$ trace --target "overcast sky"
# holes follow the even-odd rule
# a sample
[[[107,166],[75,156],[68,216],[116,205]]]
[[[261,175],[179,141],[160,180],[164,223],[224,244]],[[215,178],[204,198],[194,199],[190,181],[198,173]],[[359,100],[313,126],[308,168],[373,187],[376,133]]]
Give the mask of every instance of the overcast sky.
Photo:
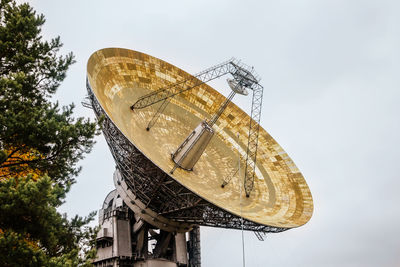
[[[80,103],[86,94],[85,81],[87,59],[96,50],[107,47],[123,47],[147,53],[171,63],[191,73],[195,73],[234,56],[253,66],[262,78],[262,83],[265,89],[261,124],[287,152],[302,172],[313,194],[315,208],[313,217],[305,226],[278,234],[270,234],[264,242],[260,242],[251,231],[245,233],[246,266],[400,266],[400,159],[399,155],[400,141],[399,105],[400,101],[400,1],[341,0],[245,1],[64,1],[38,0],[30,2],[38,12],[43,13],[48,20],[42,30],[46,38],[60,35],[64,44],[63,53],[73,50],[77,61],[71,68],[56,97],[63,104],[76,103],[77,115],[94,118],[93,111],[81,107]],[[85,215],[100,208],[107,193],[113,189],[112,176],[115,165],[103,137],[99,136],[92,152],[81,163],[83,169],[61,209],[71,216],[75,214]],[[202,266],[241,266],[241,231],[201,228]],[[222,85],[217,89],[225,93]]]

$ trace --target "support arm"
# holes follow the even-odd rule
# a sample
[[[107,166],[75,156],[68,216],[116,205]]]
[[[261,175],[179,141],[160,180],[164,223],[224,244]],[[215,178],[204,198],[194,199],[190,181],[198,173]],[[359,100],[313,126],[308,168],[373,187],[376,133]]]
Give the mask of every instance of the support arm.
[[[253,88],[253,92],[251,113],[248,142],[246,164],[245,173],[244,188],[245,186],[246,197],[249,197],[254,185],[254,179],[256,164],[258,141],[261,113],[263,93],[263,87],[257,83]]]
[[[132,110],[144,108],[189,90],[195,87],[220,77],[228,73],[232,73],[236,70],[235,65],[232,64],[233,58],[227,61],[220,64],[207,69],[185,80],[169,86],[164,88],[161,88],[155,91],[145,95],[139,98],[131,107]]]

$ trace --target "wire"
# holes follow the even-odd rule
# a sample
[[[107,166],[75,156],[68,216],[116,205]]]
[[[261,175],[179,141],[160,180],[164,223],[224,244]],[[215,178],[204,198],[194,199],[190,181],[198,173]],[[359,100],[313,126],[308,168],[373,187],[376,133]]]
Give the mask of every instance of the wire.
[[[237,133],[238,143],[238,176],[240,191],[240,210],[241,228],[241,232],[242,250],[242,255],[243,267],[245,267],[245,254],[244,237],[244,228],[243,224],[242,207],[242,186],[240,176],[240,163],[241,157],[240,159],[239,142],[239,133]]]

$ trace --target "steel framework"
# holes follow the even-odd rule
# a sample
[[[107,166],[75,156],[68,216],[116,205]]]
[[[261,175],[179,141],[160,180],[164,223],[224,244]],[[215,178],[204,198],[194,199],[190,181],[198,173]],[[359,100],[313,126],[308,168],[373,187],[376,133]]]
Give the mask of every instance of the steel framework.
[[[253,69],[237,60],[233,58],[229,60],[209,68],[185,80],[154,91],[139,98],[131,107],[132,110],[137,109],[141,109],[157,103],[163,101],[146,128],[148,131],[155,124],[160,115],[167,106],[172,98],[177,95],[229,73],[243,86],[253,91],[251,113],[249,125],[249,130],[247,151],[244,184],[246,197],[249,197],[254,185],[254,179],[257,155],[259,128],[261,113],[263,92],[263,88],[259,83],[260,79]],[[210,125],[212,126],[224,110],[222,106],[216,115],[211,119]],[[229,102],[225,101],[226,106]],[[229,176],[226,181],[230,180]],[[226,182],[222,185],[225,186]]]
[[[246,195],[246,197],[249,197],[254,185],[254,179],[256,163],[258,143],[259,130],[259,126],[261,115],[262,102],[263,92],[263,87],[258,84],[254,86],[253,91],[252,101],[251,116],[249,128],[248,142],[247,151],[245,171],[245,179],[244,184]]]
[[[188,251],[189,255],[189,267],[201,267],[201,258],[200,237],[200,228],[196,225],[189,233]]]
[[[220,77],[226,74],[234,71],[234,66],[230,63],[235,59],[231,59],[207,69],[183,81],[173,84],[169,85],[168,87],[162,88],[141,97],[131,106],[131,110],[144,108],[152,105],[159,102],[175,96],[176,95],[182,93],[202,84],[203,84]]]
[[[122,178],[126,183],[134,195],[151,210],[165,217],[174,221],[206,226],[236,229],[242,229],[241,217],[232,214],[216,206],[201,198],[177,182],[148,159],[131,143],[112,121],[107,115],[100,105],[93,93],[88,80],[87,85],[88,94],[93,110],[98,118],[102,117],[104,118],[102,123],[104,135],[116,163],[116,167],[121,174]],[[270,226],[261,225],[243,218],[243,229],[252,231],[263,232],[281,232],[290,229]]]

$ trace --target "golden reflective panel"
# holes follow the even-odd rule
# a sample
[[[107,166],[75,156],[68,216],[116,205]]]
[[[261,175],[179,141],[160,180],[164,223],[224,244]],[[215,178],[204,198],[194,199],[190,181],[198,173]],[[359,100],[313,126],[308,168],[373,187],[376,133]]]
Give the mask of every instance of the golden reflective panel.
[[[174,166],[171,156],[182,142],[200,122],[211,117],[226,98],[209,86],[204,84],[174,97],[150,131],[146,131],[146,127],[158,108],[161,102],[143,109],[130,110],[130,106],[140,97],[154,90],[187,79],[190,74],[162,60],[136,51],[118,48],[107,48],[95,52],[88,61],[87,76],[94,94],[102,107],[113,122],[136,147],[156,165],[178,182],[196,194],[226,211],[263,225],[291,228],[303,225],[311,218],[313,211],[313,200],[309,189],[302,175],[293,162],[276,141],[260,126],[260,131],[254,187],[249,198],[245,197],[243,182],[249,124],[250,117],[233,103],[230,103],[222,115],[213,127],[216,133],[192,171],[188,171],[178,168],[170,175],[171,170]],[[221,185],[238,167],[238,156],[239,152],[241,156],[240,180],[237,173],[223,189]]]

